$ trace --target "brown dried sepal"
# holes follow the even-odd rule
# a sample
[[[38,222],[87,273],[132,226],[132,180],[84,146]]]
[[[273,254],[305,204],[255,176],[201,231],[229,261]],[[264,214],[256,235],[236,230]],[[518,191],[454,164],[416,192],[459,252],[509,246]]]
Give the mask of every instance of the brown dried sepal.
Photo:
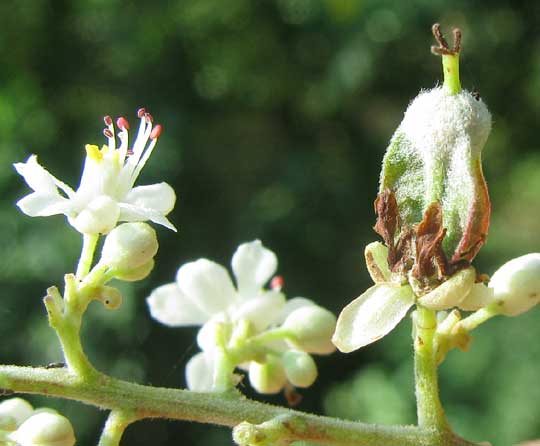
[[[438,279],[441,279],[448,276],[448,263],[442,248],[442,243],[447,231],[443,226],[443,222],[442,207],[438,201],[430,204],[424,213],[423,219],[417,226],[415,232],[415,247],[416,253],[415,260],[415,264],[412,271],[413,276],[418,279],[432,278],[437,272]]]

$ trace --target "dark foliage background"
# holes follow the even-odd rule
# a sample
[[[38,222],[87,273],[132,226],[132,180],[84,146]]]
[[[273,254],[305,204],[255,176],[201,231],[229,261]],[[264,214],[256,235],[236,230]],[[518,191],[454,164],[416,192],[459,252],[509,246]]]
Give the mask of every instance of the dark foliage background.
[[[184,386],[183,367],[195,350],[195,330],[163,328],[149,318],[144,299],[154,287],[173,280],[178,265],[202,256],[227,264],[238,243],[258,238],[278,253],[289,296],[303,295],[314,299],[336,312],[371,284],[362,261],[363,246],[374,239],[372,203],[377,189],[379,165],[387,143],[408,104],[421,88],[432,87],[440,77],[440,61],[429,54],[431,24],[439,20],[447,31],[454,25],[463,29],[462,77],[465,88],[478,89],[494,115],[494,128],[485,150],[484,164],[493,202],[493,217],[489,241],[477,259],[477,267],[488,274],[509,258],[540,249],[540,158],[538,132],[540,91],[540,2],[503,1],[381,0],[192,0],[172,1],[58,0],[7,0],[0,2],[0,228],[2,303],[0,307],[0,358],[3,363],[39,365],[62,359],[55,337],[47,325],[40,298],[48,286],[61,283],[63,273],[73,270],[80,246],[78,234],[59,217],[32,220],[18,212],[13,203],[28,191],[10,165],[36,152],[49,170],[76,187],[86,143],[102,144],[102,115],[134,117],[137,108],[144,104],[164,126],[164,134],[139,184],[165,180],[175,186],[179,200],[171,218],[180,229],[178,235],[159,228],[161,247],[155,272],[145,282],[125,288],[125,303],[118,312],[108,313],[93,305],[85,325],[85,346],[99,368],[115,376],[161,386]],[[464,437],[506,445],[540,436],[540,314],[536,309],[525,316],[490,321],[477,332],[470,353],[453,352],[441,368],[442,396],[452,423]],[[349,355],[335,354],[320,360],[320,380],[305,394],[300,409],[380,423],[414,423],[410,330],[407,323],[379,343]],[[125,445],[231,444],[230,430],[178,422],[145,421],[128,428]],[[81,446],[95,444],[106,413],[76,403],[30,398],[31,402],[61,408],[74,422]],[[267,399],[284,405],[282,396]]]

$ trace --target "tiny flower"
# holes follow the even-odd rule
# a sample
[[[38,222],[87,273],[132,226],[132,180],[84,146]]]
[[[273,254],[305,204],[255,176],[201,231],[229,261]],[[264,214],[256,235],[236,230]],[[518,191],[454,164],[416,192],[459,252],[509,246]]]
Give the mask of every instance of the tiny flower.
[[[197,343],[203,351],[191,358],[186,367],[187,384],[190,389],[198,391],[213,391],[218,357],[233,350],[236,363],[232,364],[248,371],[250,379],[255,389],[263,393],[274,393],[280,391],[287,382],[287,375],[283,368],[281,356],[291,348],[325,355],[335,349],[329,340],[335,326],[335,316],[306,298],[295,298],[287,301],[281,291],[284,279],[272,280],[270,289],[264,288],[277,269],[277,259],[274,253],[263,246],[261,242],[257,240],[239,246],[232,258],[232,268],[236,282],[236,288],[225,268],[207,259],[201,259],[181,266],[177,274],[177,282],[157,287],[147,300],[151,315],[161,323],[171,326],[203,325],[197,336]],[[300,378],[290,359],[291,377],[305,387],[312,376]],[[269,338],[263,338],[268,332]]]
[[[263,288],[277,269],[277,259],[274,253],[263,246],[261,242],[257,240],[239,246],[232,259],[232,266],[237,285],[236,289],[225,267],[206,259],[202,259],[182,265],[178,271],[176,282],[158,287],[147,300],[152,317],[165,325],[178,326],[201,325],[218,321],[235,321],[246,318],[260,331],[278,321],[285,304],[285,296],[280,292]]]
[[[116,226],[118,221],[145,221],[149,220],[173,230],[176,229],[165,216],[173,209],[176,197],[172,188],[166,183],[134,187],[135,182],[151,154],[161,133],[161,125],[153,126],[151,115],[140,109],[139,116],[141,121],[136,139],[130,149],[128,132],[129,125],[124,117],[117,120],[119,144],[116,148],[115,128],[110,117],[105,117],[106,126],[104,133],[108,140],[108,145],[104,145],[101,150],[95,145],[86,145],[86,159],[79,187],[76,191],[52,175],[38,163],[36,155],[30,156],[26,162],[13,164],[15,168],[33,191],[17,202],[18,207],[29,216],[47,216],[61,214],[66,215],[70,224],[82,233],[89,234],[108,233]]]
[[[69,420],[60,414],[42,411],[31,416],[15,431],[10,434],[9,438],[14,441],[20,446],[73,446],[75,443],[75,437],[73,429]]]

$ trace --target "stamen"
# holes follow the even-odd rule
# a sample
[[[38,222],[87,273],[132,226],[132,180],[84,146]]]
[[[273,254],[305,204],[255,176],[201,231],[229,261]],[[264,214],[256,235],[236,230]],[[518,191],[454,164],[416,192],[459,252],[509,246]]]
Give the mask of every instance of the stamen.
[[[159,124],[152,129],[149,138],[153,140],[159,138],[162,132],[162,126]]]
[[[281,290],[284,285],[284,278],[281,276],[278,275],[273,277],[270,283],[270,288],[275,291],[281,291]]]
[[[145,118],[148,123],[152,123],[153,122],[153,118],[151,114],[147,112],[145,112],[144,115]]]
[[[117,127],[121,129],[122,130],[129,130],[130,128],[129,122],[128,122],[126,118],[122,117],[119,117],[116,122]]]
[[[145,108],[139,108],[137,112],[137,116],[140,118],[141,118],[145,115],[146,111]]]
[[[111,126],[113,122],[111,117],[108,114],[106,117],[105,115],[103,119],[105,124],[105,125],[110,126]]]
[[[132,149],[128,149],[126,155],[129,156],[133,155],[134,153]]]
[[[113,138],[113,134],[111,130],[109,128],[105,128],[104,130],[103,128],[103,134],[108,138]]]

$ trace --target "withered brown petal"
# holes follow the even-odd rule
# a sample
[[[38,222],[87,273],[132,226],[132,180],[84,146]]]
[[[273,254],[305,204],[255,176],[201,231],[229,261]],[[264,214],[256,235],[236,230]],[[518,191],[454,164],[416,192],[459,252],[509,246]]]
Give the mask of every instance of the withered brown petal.
[[[491,206],[487,186],[482,171],[483,170],[479,159],[475,164],[476,175],[474,176],[476,183],[476,193],[469,209],[467,225],[451,259],[451,264],[456,264],[463,261],[470,263],[474,258],[487,239],[487,235],[489,227]]]
[[[446,233],[446,229],[442,227],[443,223],[442,208],[440,202],[432,202],[425,211],[423,218],[416,228],[416,237],[415,241],[416,251],[416,262],[413,271],[413,275],[417,278],[425,278],[433,276],[438,265],[441,275],[447,275],[447,263],[445,255],[442,249],[442,242]]]
[[[383,239],[388,249],[388,263],[391,270],[397,261],[394,239],[395,233],[399,226],[398,215],[398,208],[397,201],[393,192],[386,188],[384,191],[378,194],[374,203],[375,211],[377,215],[377,220],[374,229]]]

